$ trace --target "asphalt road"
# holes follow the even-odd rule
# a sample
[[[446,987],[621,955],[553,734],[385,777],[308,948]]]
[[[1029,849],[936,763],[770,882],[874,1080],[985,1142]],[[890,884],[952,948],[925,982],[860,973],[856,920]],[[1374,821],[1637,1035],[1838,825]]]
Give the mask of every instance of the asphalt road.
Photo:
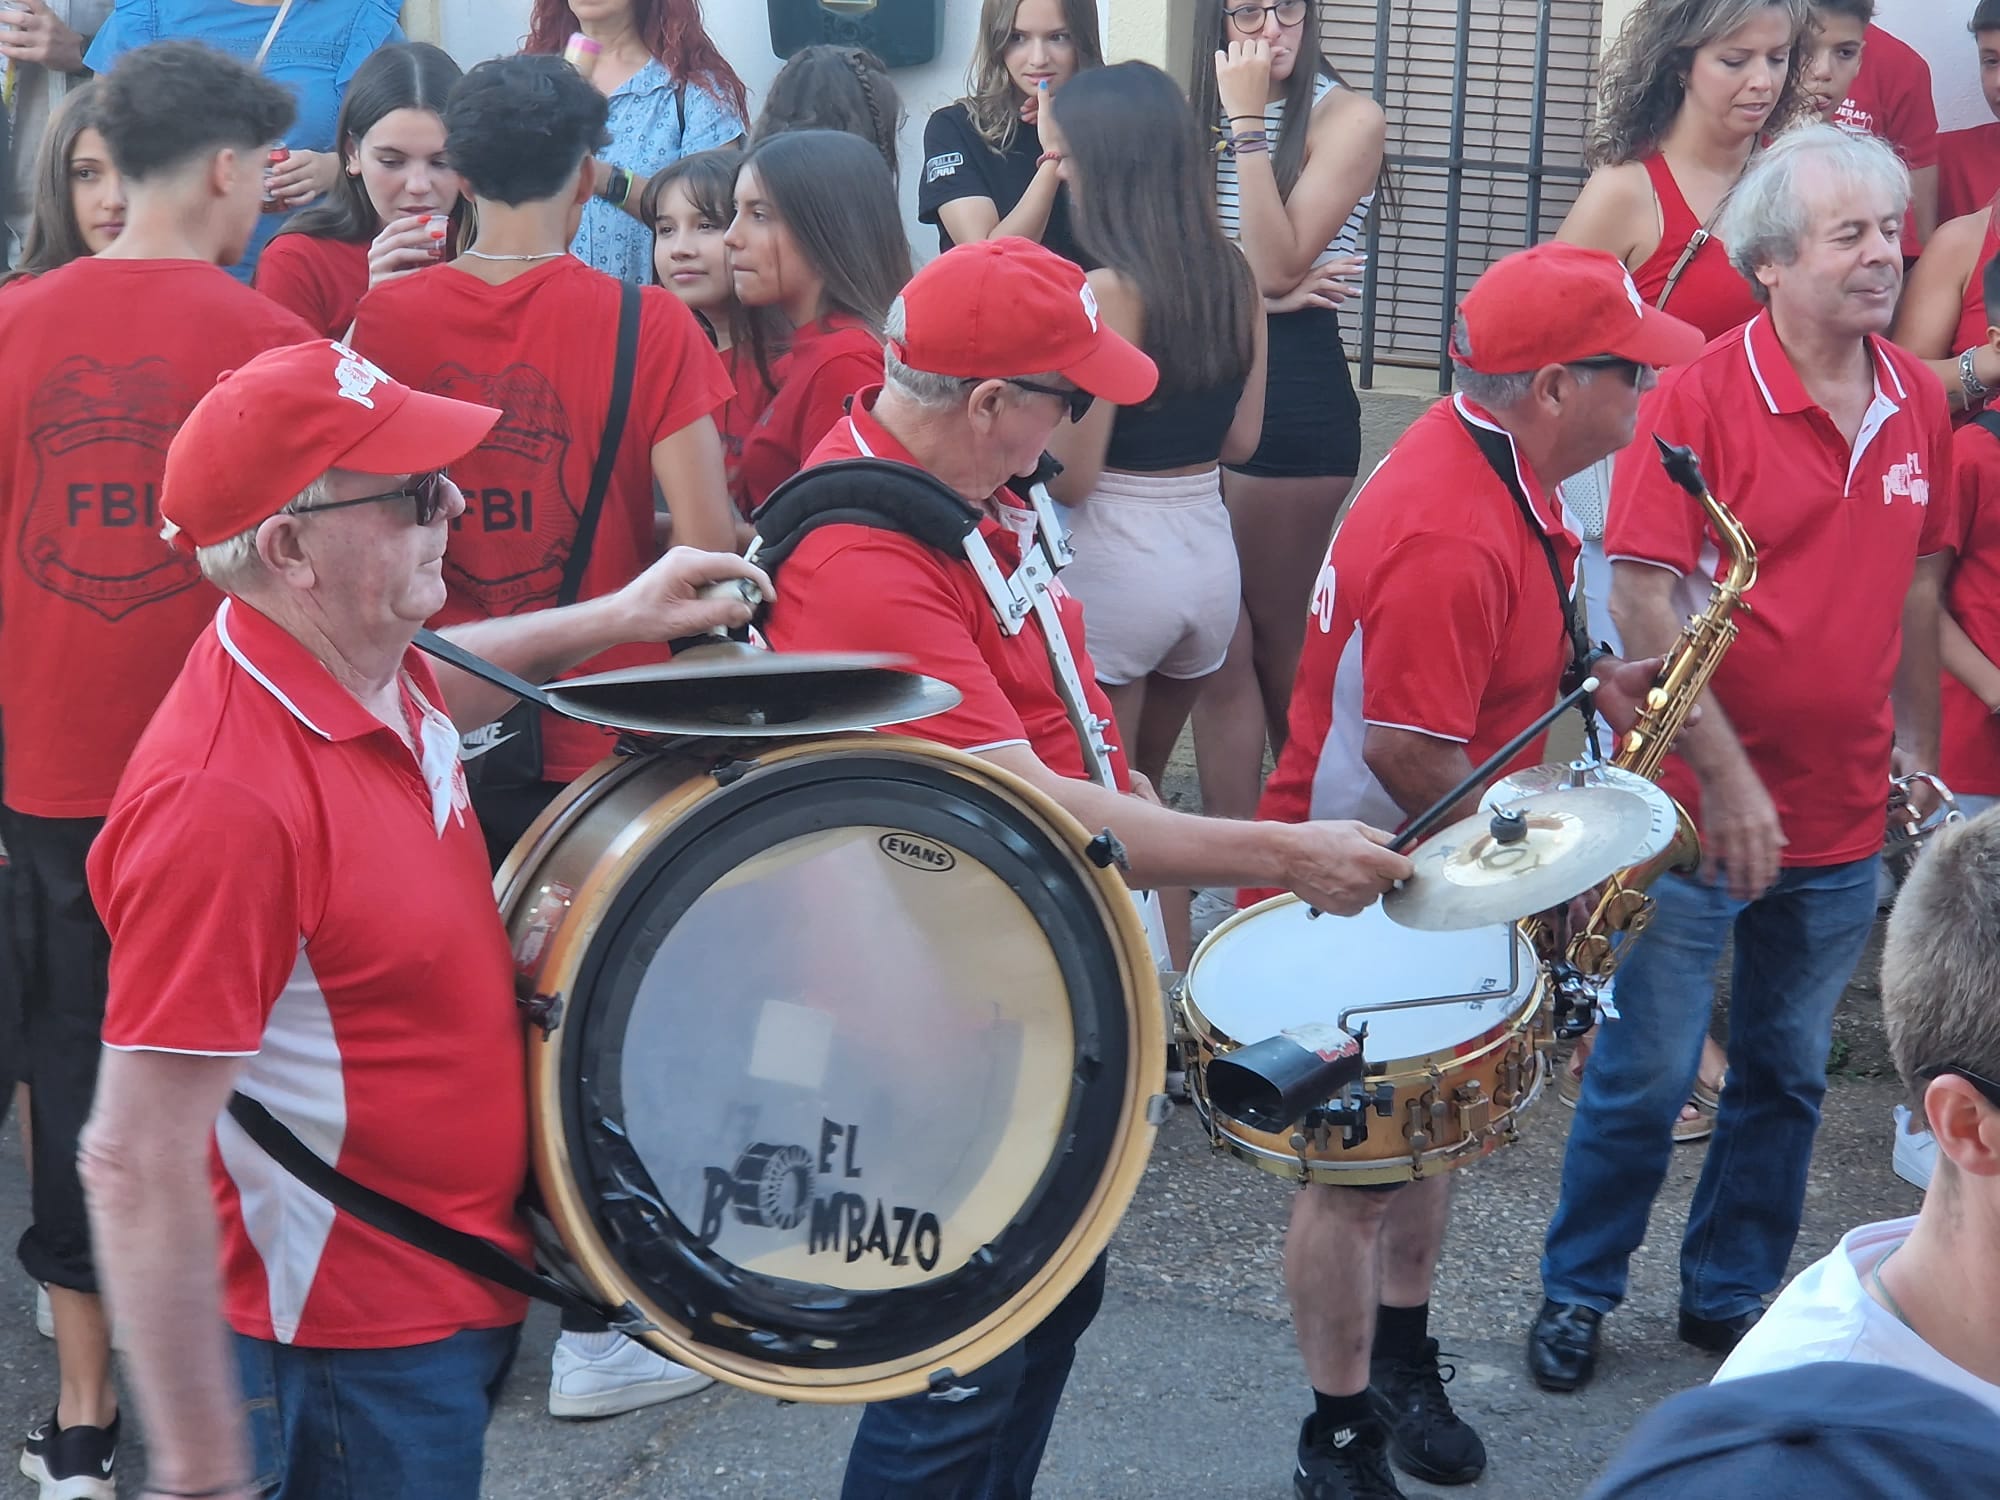
[[[1037,1491],[1053,1500],[1130,1500],[1165,1495],[1235,1500],[1286,1500],[1298,1421],[1311,1402],[1286,1323],[1279,1264],[1287,1187],[1212,1152],[1185,1107],[1165,1125],[1137,1200],[1114,1240],[1107,1304],[1082,1346]],[[1522,1143],[1456,1175],[1458,1197],[1431,1323],[1457,1370],[1453,1398],[1484,1435],[1492,1461],[1485,1479],[1461,1492],[1481,1500],[1552,1500],[1577,1495],[1644,1409],[1711,1376],[1716,1360],[1678,1343],[1673,1334],[1678,1236],[1705,1148],[1680,1147],[1647,1242],[1634,1263],[1630,1301],[1606,1324],[1606,1352],[1596,1384],[1578,1396],[1542,1395],[1524,1375],[1521,1335],[1539,1303],[1537,1255],[1555,1195],[1570,1113],[1547,1095],[1526,1121]],[[538,1313],[491,1434],[485,1493],[489,1500],[796,1499],[837,1495],[853,1410],[790,1405],[719,1387],[668,1406],[592,1424],[557,1423],[543,1409],[554,1318]],[[1852,1224],[1914,1212],[1918,1195],[1889,1172],[1889,1115],[1898,1091],[1886,1068],[1871,959],[1850,989],[1837,1022],[1833,1080],[1793,1268],[1821,1255]],[[55,1384],[53,1349],[31,1329],[31,1285],[18,1274],[0,1275],[0,1436],[9,1442],[48,1409]],[[0,1243],[11,1247],[28,1215],[16,1134],[0,1131]],[[1363,403],[1368,467],[1421,403],[1371,396]],[[30,1492],[9,1461],[0,1471],[0,1500]],[[135,1441],[120,1466],[130,1482],[143,1471]],[[1183,769],[1166,790],[1192,795]]]

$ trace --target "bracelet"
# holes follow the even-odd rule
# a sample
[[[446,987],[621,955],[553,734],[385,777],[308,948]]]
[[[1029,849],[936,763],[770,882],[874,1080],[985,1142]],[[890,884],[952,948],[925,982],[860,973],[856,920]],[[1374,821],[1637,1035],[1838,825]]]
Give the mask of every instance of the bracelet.
[[[1218,144],[1217,150],[1236,156],[1267,151],[1269,147],[1269,134],[1262,129],[1226,135]]]
[[[605,187],[596,195],[601,199],[623,209],[629,199],[634,181],[633,174],[625,168],[614,166],[610,170]]]
[[[1958,359],[1958,379],[1968,407],[1982,403],[1992,394],[1992,389],[1979,379],[1976,372],[1975,357],[1977,345],[1962,352]]]
[[[1035,164],[1037,168],[1043,165],[1054,163],[1060,164],[1065,159],[1062,154],[1054,151],[1044,151],[1037,159]]]
[[[1260,114],[1243,114],[1241,115],[1229,115],[1227,118],[1232,122],[1238,120],[1247,119],[1256,120],[1261,124],[1265,122],[1265,116]]]

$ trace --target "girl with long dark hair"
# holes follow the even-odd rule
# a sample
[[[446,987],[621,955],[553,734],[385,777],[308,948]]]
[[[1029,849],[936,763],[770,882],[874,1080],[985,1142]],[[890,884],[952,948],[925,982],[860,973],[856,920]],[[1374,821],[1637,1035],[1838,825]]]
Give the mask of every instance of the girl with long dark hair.
[[[725,469],[732,496],[737,495],[744,442],[772,394],[766,375],[758,366],[755,341],[747,336],[746,315],[735,294],[724,238],[734,214],[734,190],[743,154],[732,147],[685,156],[661,171],[646,185],[643,209],[654,227],[655,278],[697,316],[722,357],[735,392],[715,418],[724,449]]]
[[[524,52],[559,55],[572,35],[582,33],[592,48],[584,72],[610,102],[609,145],[597,154],[595,197],[587,207],[571,250],[588,264],[639,286],[651,281],[652,226],[642,218],[643,189],[653,175],[682,155],[738,143],[744,134],[748,117],[746,87],[703,28],[698,0],[533,0]]]
[[[335,129],[341,170],[326,200],[295,215],[260,257],[254,285],[330,338],[345,338],[361,297],[374,286],[433,264],[455,248],[468,208],[445,154],[444,103],[462,71],[450,55],[427,43],[408,43],[379,48],[354,74]]]
[[[1048,105],[1042,133],[1062,155],[1080,241],[1099,268],[1087,274],[1103,318],[1152,357],[1161,375],[1157,393],[1139,408],[1095,407],[1079,421],[1057,429],[1050,449],[1066,467],[1050,489],[1068,507],[1075,558],[1063,581],[1084,602],[1090,657],[1114,710],[1129,761],[1156,784],[1203,685],[1222,663],[1240,611],[1238,567],[1218,463],[1245,460],[1257,449],[1264,405],[1263,304],[1245,259],[1223,233],[1201,171],[1202,144],[1189,105],[1169,76],[1142,62],[1126,62],[1083,74]]]
[[[1066,258],[1081,263],[1059,172],[1060,156],[1046,149],[1039,132],[1040,109],[1080,72],[1103,65],[1095,0],[982,0],[977,47],[968,73],[967,96],[933,113],[925,130],[925,165],[918,196],[920,220],[938,226],[940,251],[957,244],[1010,236],[1033,239]]]
[[[898,135],[904,118],[902,102],[887,68],[876,54],[860,47],[818,44],[794,53],[770,84],[752,134],[753,144],[785,131],[824,129],[844,131],[870,141],[882,155],[894,181],[899,177]]]
[[[1193,101],[1197,121],[1220,148],[1208,156],[1222,224],[1239,243],[1267,303],[1269,348],[1264,420],[1258,451],[1226,472],[1224,487],[1241,565],[1243,609],[1228,659],[1196,710],[1195,723],[1204,810],[1220,816],[1250,817],[1259,795],[1265,747],[1281,748],[1308,606],[1333,525],[1359,465],[1359,405],[1349,378],[1336,305],[1349,296],[1356,241],[1381,170],[1385,117],[1373,99],[1343,86],[1321,54],[1315,0],[1253,5],[1242,0],[1200,0]]]
[[[22,258],[17,268],[0,275],[0,289],[102,251],[114,241],[124,225],[125,201],[120,176],[97,126],[97,98],[93,84],[72,86],[52,118],[42,140],[35,166],[35,195]]]
[[[750,515],[778,485],[795,473],[843,414],[847,397],[882,378],[881,330],[890,306],[912,271],[894,187],[879,152],[860,137],[828,129],[781,133],[760,143],[745,157],[737,176],[734,219],[725,238],[736,296],[746,309],[771,309],[789,331],[788,348],[772,361],[761,330],[752,325],[759,370],[768,372],[774,395],[745,442],[736,499]]]

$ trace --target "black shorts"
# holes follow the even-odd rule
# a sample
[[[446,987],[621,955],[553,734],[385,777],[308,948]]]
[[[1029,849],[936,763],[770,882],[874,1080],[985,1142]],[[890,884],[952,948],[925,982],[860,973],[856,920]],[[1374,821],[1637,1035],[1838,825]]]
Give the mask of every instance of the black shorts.
[[[1246,463],[1229,466],[1232,473],[1271,478],[1354,477],[1360,461],[1360,407],[1349,374],[1337,313],[1333,309],[1312,308],[1268,317],[1267,387],[1263,428],[1258,449]]]

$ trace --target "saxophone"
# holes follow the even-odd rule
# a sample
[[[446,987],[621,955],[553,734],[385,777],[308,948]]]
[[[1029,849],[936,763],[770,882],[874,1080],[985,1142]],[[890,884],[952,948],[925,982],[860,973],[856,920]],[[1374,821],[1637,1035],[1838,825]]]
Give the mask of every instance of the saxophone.
[[[1567,773],[1573,781],[1620,780],[1618,772],[1652,781],[1739,629],[1732,616],[1750,608],[1742,599],[1757,579],[1756,547],[1732,512],[1710,492],[1692,449],[1670,445],[1655,435],[1660,459],[1670,477],[1700,504],[1727,554],[1727,567],[1714,584],[1705,607],[1689,619],[1653,681],[1635,725],[1625,733],[1609,763],[1612,773],[1579,764]],[[1646,889],[1663,873],[1692,871],[1701,862],[1700,840],[1684,809],[1674,806],[1678,827],[1664,852],[1614,875],[1601,889],[1591,913],[1558,950],[1557,932],[1547,915],[1526,919],[1520,928],[1551,968],[1557,991],[1556,1011],[1589,1014],[1595,997],[1614,972],[1620,949],[1614,938],[1634,939],[1649,924],[1655,904]],[[1572,1035],[1588,1026],[1572,1026]]]

